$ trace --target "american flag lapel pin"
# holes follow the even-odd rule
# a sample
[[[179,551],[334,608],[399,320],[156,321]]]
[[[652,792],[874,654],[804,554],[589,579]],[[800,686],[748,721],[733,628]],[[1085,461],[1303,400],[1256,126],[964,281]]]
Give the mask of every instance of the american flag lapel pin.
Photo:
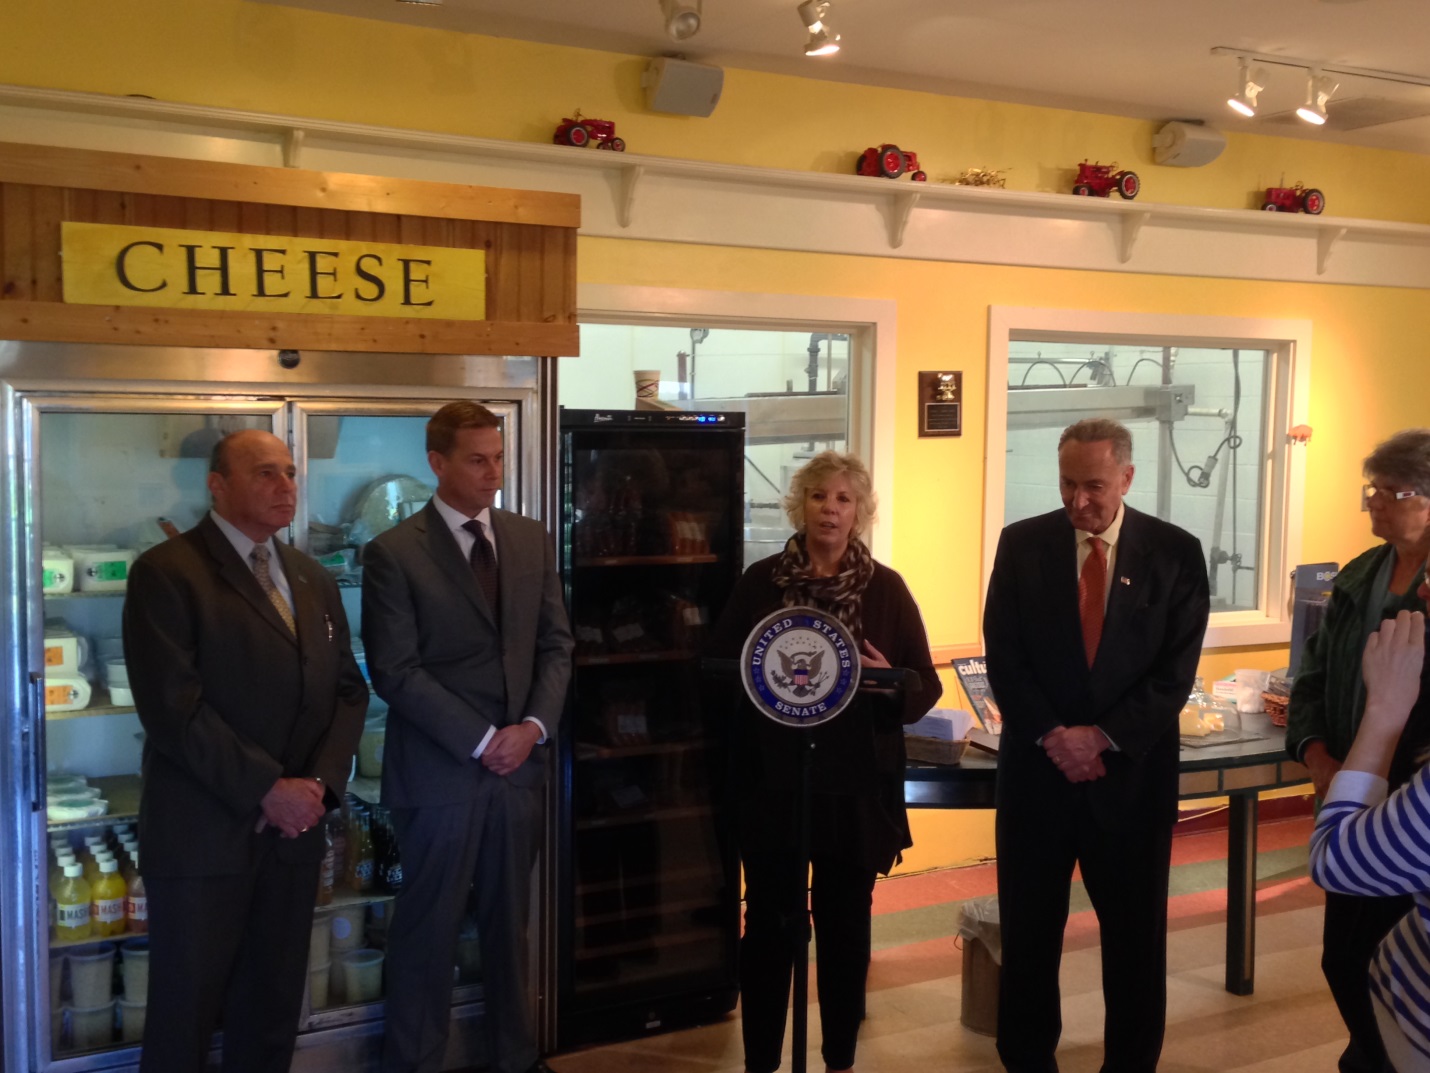
[[[1125,576],[1120,576],[1119,581],[1122,585],[1126,585],[1130,586],[1131,583],[1129,578]]]

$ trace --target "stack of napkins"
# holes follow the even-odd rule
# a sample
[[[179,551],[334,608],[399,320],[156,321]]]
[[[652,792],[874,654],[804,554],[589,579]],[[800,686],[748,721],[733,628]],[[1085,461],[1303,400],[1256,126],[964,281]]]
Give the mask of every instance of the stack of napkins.
[[[914,724],[909,724],[904,727],[905,734],[943,741],[958,741],[966,739],[975,721],[971,713],[964,710],[934,708]]]

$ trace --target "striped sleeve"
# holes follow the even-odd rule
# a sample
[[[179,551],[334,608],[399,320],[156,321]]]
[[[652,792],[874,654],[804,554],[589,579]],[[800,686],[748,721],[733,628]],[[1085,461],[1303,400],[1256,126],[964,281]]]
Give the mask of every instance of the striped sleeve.
[[[1384,779],[1366,772],[1343,770],[1334,777],[1312,837],[1310,860],[1313,881],[1331,892],[1365,896],[1384,896],[1430,892],[1430,768],[1422,766],[1408,783],[1386,798],[1387,784]]]

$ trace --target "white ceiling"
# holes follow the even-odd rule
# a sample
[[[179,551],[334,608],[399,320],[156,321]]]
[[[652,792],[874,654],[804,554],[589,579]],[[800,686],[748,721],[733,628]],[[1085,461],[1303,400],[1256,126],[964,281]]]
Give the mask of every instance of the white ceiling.
[[[807,58],[801,53],[805,34],[794,0],[703,0],[703,26],[697,35],[679,45],[665,36],[659,0],[446,0],[439,7],[386,0],[254,0],[261,2],[472,33],[651,56],[678,53],[693,61],[856,83],[886,86],[1154,119],[1204,119],[1224,129],[1298,136],[1430,154],[1430,88],[1344,76],[1330,106],[1331,122],[1319,130],[1287,117],[1306,97],[1306,75],[1289,67],[1271,66],[1257,119],[1240,119],[1224,105],[1236,84],[1237,61],[1210,53],[1217,46],[1430,78],[1430,0],[834,0],[828,23],[843,36],[843,50],[831,57]]]

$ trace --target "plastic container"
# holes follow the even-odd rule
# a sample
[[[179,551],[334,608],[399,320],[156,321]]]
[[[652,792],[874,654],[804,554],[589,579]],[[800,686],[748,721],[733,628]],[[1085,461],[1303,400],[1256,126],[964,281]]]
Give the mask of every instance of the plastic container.
[[[320,910],[315,911],[312,926],[308,961],[310,972],[315,972],[319,966],[327,968],[331,960],[331,912]]]
[[[385,956],[382,951],[367,949],[345,951],[339,955],[338,962],[344,982],[344,992],[347,1003],[363,1003],[377,1001],[382,996],[382,970]]]
[[[1201,745],[1238,739],[1241,731],[1241,718],[1234,702],[1217,696],[1205,689],[1203,679],[1198,675],[1191,694],[1179,717],[1179,731],[1184,745]]]
[[[314,1010],[325,1008],[330,1004],[330,979],[332,967],[328,961],[318,965],[310,965],[309,974],[309,994],[310,1008]]]
[[[76,674],[46,674],[44,684],[45,708],[47,713],[72,711],[83,709],[90,704],[92,693],[90,683],[84,678]]]
[[[147,938],[126,941],[121,947],[121,974],[125,999],[131,1002],[143,1002],[147,1000],[149,972],[149,947]]]
[[[103,1004],[91,1007],[75,1006],[69,1010],[70,1032],[73,1050],[91,1050],[109,1046],[113,1042],[115,1007],[113,1000]]]
[[[364,940],[365,906],[361,904],[333,908],[330,920],[330,951],[337,952],[353,950],[363,946]]]
[[[75,570],[73,557],[60,549],[46,546],[42,551],[42,590],[45,595],[67,594],[73,591]]]
[[[120,548],[110,545],[77,546],[66,548],[73,556],[75,574],[79,591],[88,592],[122,592],[126,588],[128,572],[136,557],[133,549]]]
[[[76,1011],[95,1009],[112,1002],[113,996],[113,972],[115,944],[106,942],[91,946],[73,948],[68,953],[71,998]]]
[[[124,999],[119,999],[118,1004],[120,1019],[121,1039],[125,1042],[137,1042],[142,1040],[145,1025],[147,1010],[147,1005],[144,1001],[135,1002]]]

